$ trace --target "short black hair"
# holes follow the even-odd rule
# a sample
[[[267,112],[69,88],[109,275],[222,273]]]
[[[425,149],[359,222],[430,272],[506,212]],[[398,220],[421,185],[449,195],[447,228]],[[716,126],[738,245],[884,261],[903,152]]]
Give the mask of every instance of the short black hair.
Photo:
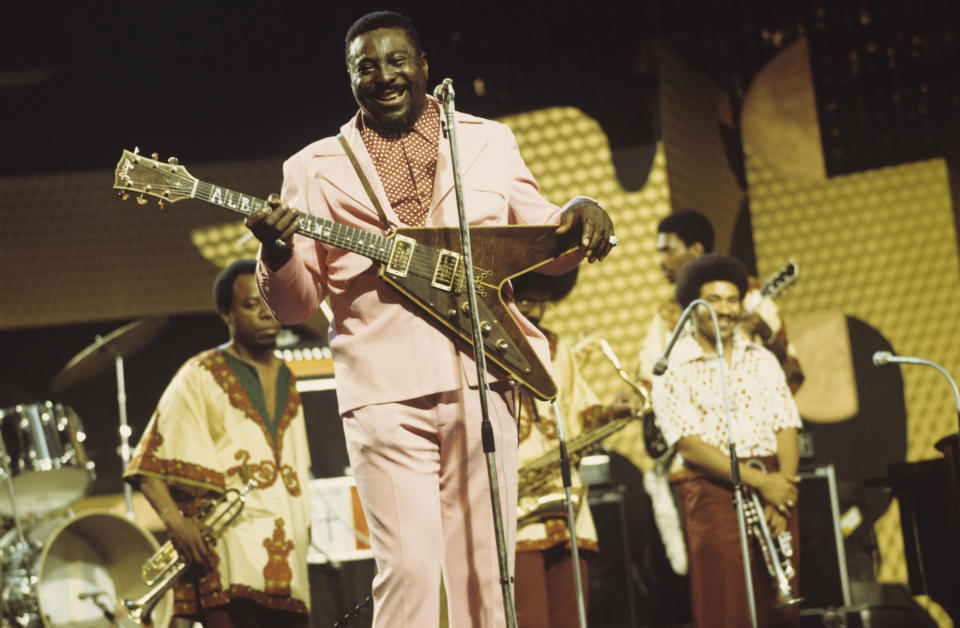
[[[239,275],[246,274],[255,274],[256,268],[256,260],[251,258],[243,258],[236,260],[220,271],[215,280],[213,288],[213,298],[218,312],[228,312],[232,306],[234,284],[235,280]]]
[[[408,38],[418,53],[422,52],[422,46],[418,32],[411,19],[399,13],[391,11],[375,11],[366,14],[357,19],[348,30],[345,39],[345,60],[349,67],[349,48],[353,40],[361,34],[382,28],[398,28],[404,30]]]
[[[700,296],[700,292],[703,285],[714,281],[725,281],[735,284],[742,300],[746,293],[748,285],[748,272],[743,264],[738,260],[729,256],[717,254],[708,254],[696,258],[685,264],[678,273],[676,283],[676,299],[679,305],[684,308]]]
[[[714,244],[714,230],[709,220],[697,211],[691,210],[681,210],[668,215],[658,223],[658,233],[675,233],[688,247],[697,242],[702,244],[706,253],[712,252]]]
[[[572,290],[577,280],[579,267],[574,267],[574,269],[562,275],[546,275],[535,272],[528,272],[511,279],[515,297],[519,300],[527,290],[545,290],[550,296],[551,301],[559,301],[566,297]]]

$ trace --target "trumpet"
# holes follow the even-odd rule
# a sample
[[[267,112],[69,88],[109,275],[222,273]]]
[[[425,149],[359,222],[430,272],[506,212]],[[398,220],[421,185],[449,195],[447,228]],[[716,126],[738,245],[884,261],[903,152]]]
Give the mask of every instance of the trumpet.
[[[151,616],[153,609],[167,591],[187,570],[188,565],[179,555],[171,541],[166,541],[147,561],[141,569],[141,577],[150,590],[135,600],[124,599],[123,604],[131,620],[143,626],[152,626]],[[196,516],[203,522],[207,539],[219,539],[225,530],[239,515],[245,505],[245,498],[249,491],[258,486],[257,481],[250,479],[242,490],[229,489],[220,497],[207,503]]]
[[[751,534],[756,538],[761,550],[768,573],[776,581],[778,596],[776,607],[779,608],[799,603],[804,599],[792,593],[789,581],[796,574],[791,561],[793,555],[792,534],[787,530],[773,538],[764,516],[763,506],[755,491],[749,491],[749,499],[744,502],[745,519]],[[756,460],[749,460],[746,464],[766,472],[762,463]]]

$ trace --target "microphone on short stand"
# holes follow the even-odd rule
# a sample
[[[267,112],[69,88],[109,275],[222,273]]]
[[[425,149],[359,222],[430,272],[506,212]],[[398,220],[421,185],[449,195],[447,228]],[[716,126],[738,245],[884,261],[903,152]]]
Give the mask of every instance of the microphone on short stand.
[[[100,600],[100,596],[106,595],[106,591],[91,591],[93,592],[79,593],[77,598],[81,600],[89,599],[94,603],[103,614],[105,618],[110,624],[112,626],[116,620],[116,616],[105,603]]]
[[[947,489],[948,503],[952,504],[952,518],[955,522],[960,515],[960,461],[960,433],[955,431],[940,439],[934,446],[943,454],[947,470]],[[944,368],[934,362],[920,358],[905,356],[897,356],[888,351],[879,351],[874,353],[872,359],[874,364],[879,367],[891,363],[897,363],[918,364],[932,367],[939,371],[949,382],[953,390],[955,406],[959,423],[960,421],[960,393],[954,380]]]
[[[686,323],[693,311],[699,300],[695,300],[694,302],[690,303],[682,313],[679,321],[675,327],[664,352],[656,362],[653,367],[652,371],[654,375],[659,376],[666,372],[668,365],[668,360],[674,346],[681,334]]]
[[[872,358],[873,364],[879,367],[891,363],[897,363],[918,364],[932,367],[939,371],[949,382],[952,388],[954,395],[955,404],[958,414],[958,418],[960,418],[960,393],[954,380],[948,372],[941,366],[933,362],[921,358],[906,356],[897,356],[888,351],[878,351],[873,354]]]

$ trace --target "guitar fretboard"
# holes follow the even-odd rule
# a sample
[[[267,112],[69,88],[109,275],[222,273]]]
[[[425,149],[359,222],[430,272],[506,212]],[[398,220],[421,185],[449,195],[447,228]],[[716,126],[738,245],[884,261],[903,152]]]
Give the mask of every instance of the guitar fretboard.
[[[391,239],[381,235],[301,212],[297,233],[336,247],[360,254],[384,264],[388,261],[392,244]],[[265,200],[198,180],[190,196],[244,215],[249,215],[266,204]]]

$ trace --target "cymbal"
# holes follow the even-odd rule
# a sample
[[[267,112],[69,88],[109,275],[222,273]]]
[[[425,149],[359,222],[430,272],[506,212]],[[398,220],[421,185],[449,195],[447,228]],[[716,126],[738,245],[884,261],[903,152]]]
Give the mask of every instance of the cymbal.
[[[168,318],[142,318],[117,329],[103,337],[98,336],[94,342],[72,358],[55,377],[49,386],[52,393],[59,393],[84,383],[114,367],[116,357],[130,357],[152,341],[168,323]]]

